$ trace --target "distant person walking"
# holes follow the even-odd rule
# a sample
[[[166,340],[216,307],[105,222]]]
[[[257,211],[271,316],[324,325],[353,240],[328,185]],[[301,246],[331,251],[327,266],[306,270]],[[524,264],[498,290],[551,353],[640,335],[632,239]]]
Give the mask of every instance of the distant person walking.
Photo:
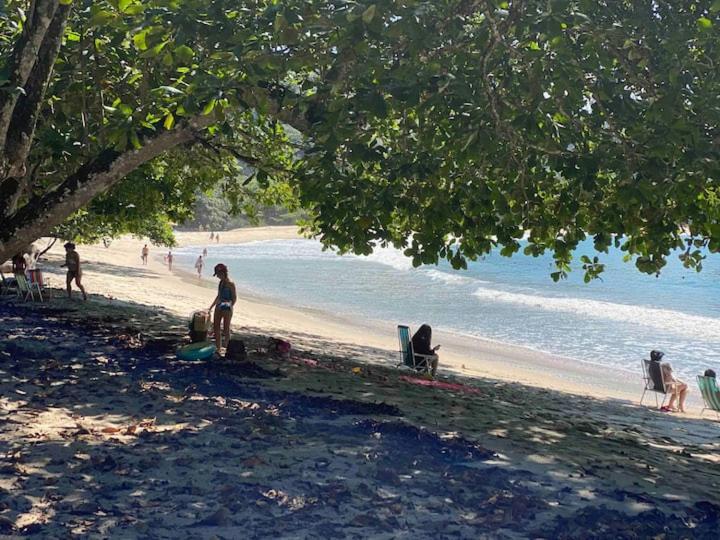
[[[234,283],[229,278],[227,265],[221,264],[217,264],[214,268],[214,276],[219,277],[218,293],[209,309],[211,312],[215,306],[213,321],[214,333],[217,353],[220,354],[220,350],[223,342],[222,339],[224,336],[226,346],[230,338],[230,328],[234,305],[237,300],[236,288]]]
[[[205,259],[207,256],[207,248],[204,248],[202,254],[202,255]]]
[[[141,252],[141,257],[143,265],[147,265],[149,253],[149,249],[147,244],[145,244]]]
[[[195,266],[196,272],[197,270],[198,278],[201,279],[202,277],[202,271],[204,266],[204,262],[203,257],[201,254],[196,261]]]
[[[72,290],[71,283],[74,279],[77,286],[83,294],[83,300],[87,301],[87,294],[81,282],[82,272],[81,264],[79,255],[75,250],[76,247],[74,243],[69,242],[64,245],[66,255],[65,264],[61,265],[61,267],[67,267],[66,283],[67,287],[68,298],[72,298]]]
[[[171,250],[169,250],[167,255],[165,256],[165,260],[168,266],[168,270],[172,272],[173,259],[173,255]]]
[[[212,231],[210,235],[210,240],[212,241],[214,239],[215,235],[214,231]]]
[[[219,243],[219,234],[218,232],[215,236],[216,243]]]

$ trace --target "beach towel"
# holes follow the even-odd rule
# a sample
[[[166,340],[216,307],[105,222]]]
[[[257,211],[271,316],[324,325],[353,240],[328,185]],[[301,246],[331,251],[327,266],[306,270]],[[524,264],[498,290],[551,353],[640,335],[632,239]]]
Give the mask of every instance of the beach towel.
[[[447,390],[471,394],[478,394],[482,392],[477,388],[457,383],[453,383],[434,380],[423,379],[407,376],[401,376],[399,379],[405,382],[422,386],[431,387]]]

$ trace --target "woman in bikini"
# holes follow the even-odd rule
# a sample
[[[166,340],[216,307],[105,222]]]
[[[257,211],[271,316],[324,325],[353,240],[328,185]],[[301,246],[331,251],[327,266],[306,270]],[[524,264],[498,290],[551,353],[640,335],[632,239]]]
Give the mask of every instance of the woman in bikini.
[[[67,267],[67,272],[66,281],[68,297],[72,299],[72,290],[71,283],[74,279],[83,296],[83,300],[87,300],[87,294],[81,282],[82,272],[79,254],[75,250],[75,243],[69,242],[64,245],[66,252],[65,264],[61,265],[63,267]]]
[[[217,352],[219,355],[223,341],[222,338],[225,337],[225,344],[229,343],[230,335],[230,328],[234,305],[237,300],[236,288],[234,283],[229,279],[227,266],[221,263],[214,266],[214,275],[220,279],[217,296],[209,308],[210,311],[215,308],[213,319],[214,334]]]

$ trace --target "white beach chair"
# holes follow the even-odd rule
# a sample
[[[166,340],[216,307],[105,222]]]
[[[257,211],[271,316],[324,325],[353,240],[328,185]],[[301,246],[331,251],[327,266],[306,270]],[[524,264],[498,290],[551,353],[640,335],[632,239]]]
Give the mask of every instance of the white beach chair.
[[[11,295],[9,294],[17,295],[17,285],[12,283],[10,279],[5,277],[4,273],[0,270],[0,295]]]
[[[41,303],[43,300],[42,290],[39,283],[35,282],[30,282],[24,274],[19,273],[14,275],[18,283],[17,291],[17,295],[25,301],[27,301],[29,297],[35,302],[35,294],[37,294]]]

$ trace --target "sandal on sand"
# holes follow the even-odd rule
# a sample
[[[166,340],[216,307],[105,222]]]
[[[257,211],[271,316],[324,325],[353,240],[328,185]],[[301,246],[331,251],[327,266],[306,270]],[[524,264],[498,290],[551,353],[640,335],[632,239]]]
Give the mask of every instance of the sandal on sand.
[[[659,408],[660,412],[673,412],[673,409],[672,409],[667,406],[663,406]]]

